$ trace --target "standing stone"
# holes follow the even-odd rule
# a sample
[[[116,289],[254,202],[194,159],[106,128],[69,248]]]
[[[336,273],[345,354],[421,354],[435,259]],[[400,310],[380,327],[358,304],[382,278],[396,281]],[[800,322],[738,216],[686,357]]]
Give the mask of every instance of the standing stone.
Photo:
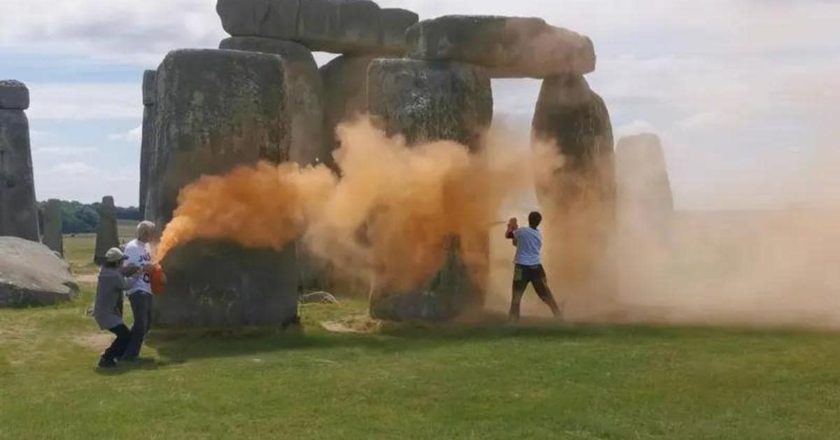
[[[619,140],[616,152],[616,170],[618,185],[618,200],[622,212],[633,213],[673,213],[674,206],[673,197],[663,148],[658,135],[646,133],[638,135],[624,137]]]
[[[154,150],[155,127],[154,123],[155,119],[155,105],[156,95],[155,91],[156,71],[152,70],[146,70],[143,77],[142,96],[144,108],[142,127],[141,150],[139,207],[141,218],[154,218],[146,215],[146,211],[149,181],[152,177],[152,169]]]
[[[76,297],[79,292],[78,286],[71,273],[68,263],[60,258],[51,250],[42,244],[14,237],[0,237],[0,308],[7,307],[50,305],[69,301]]]
[[[25,110],[29,108],[30,102],[29,89],[22,83],[15,80],[0,80],[0,109],[17,110]]]
[[[493,113],[493,102],[490,78],[482,68],[460,63],[446,63],[401,59],[380,59],[374,61],[369,68],[368,84],[369,108],[372,115],[380,117],[389,135],[400,134],[406,137],[409,144],[440,140],[456,141],[474,150],[479,147],[481,137],[490,125]]]
[[[117,223],[115,202],[112,196],[104,196],[98,210],[99,218],[97,229],[95,247],[94,262],[99,265],[105,263],[105,255],[109,249],[120,246]]]
[[[600,269],[614,227],[615,213],[615,196],[613,136],[609,113],[601,97],[594,93],[583,77],[549,77],[543,83],[533,122],[533,138],[537,145],[557,149],[564,161],[563,167],[543,176],[538,183],[538,194],[541,204],[547,214],[546,229],[551,230],[546,240],[547,246],[546,253],[556,258],[551,263],[556,272],[551,274],[554,285],[571,293],[590,291],[595,278],[608,278],[596,274]]]
[[[335,130],[340,123],[351,120],[356,117],[368,113],[367,75],[369,67],[374,58],[369,56],[349,56],[345,55],[336,58],[319,69],[325,90],[324,129],[328,151],[327,164],[334,168],[332,153],[341,146]]]
[[[157,173],[156,203],[157,223],[164,226],[172,219],[179,190],[203,175],[221,175],[239,165],[252,165],[261,160],[278,163],[290,160],[292,152],[292,116],[289,110],[290,84],[286,83],[288,64],[281,56],[232,50],[180,50],[169,53],[157,71]],[[223,240],[197,240],[173,250],[162,263],[168,278],[167,290],[157,303],[156,321],[160,324],[170,326],[191,326],[234,327],[244,325],[281,326],[297,320],[297,268],[295,247],[291,245],[282,252],[266,249],[247,249]]]
[[[494,110],[489,76],[480,68],[460,63],[434,63],[411,60],[380,60],[373,61],[369,70],[369,107],[372,115],[379,118],[389,134],[405,136],[409,145],[440,140],[457,141],[475,151],[479,149],[481,137],[490,124]],[[371,298],[370,312],[373,317],[395,321],[412,320],[444,321],[454,319],[470,309],[480,307],[483,302],[489,257],[489,244],[485,231],[476,231],[475,236],[449,240],[442,250],[444,257],[440,271],[424,285],[407,290],[388,285],[387,280],[375,280]]]
[[[288,112],[291,116],[291,160],[304,165],[323,163],[333,167],[332,148],[326,142],[324,128],[325,95],[323,83],[316,63],[309,49],[297,43],[261,37],[232,37],[221,41],[220,49],[240,50],[280,55],[286,64],[286,74],[285,83],[289,85]],[[298,249],[299,291],[306,291],[329,288],[328,279],[328,271],[313,257],[306,252],[305,246],[298,242]]]
[[[487,16],[444,16],[435,19],[422,21],[410,28],[407,33],[409,47],[408,56],[417,59],[465,62],[485,67],[492,77],[525,77],[542,78],[559,75],[579,76],[594,71],[596,60],[593,43],[589,38],[566,29],[551,26],[539,18],[530,18]]]
[[[29,91],[22,83],[15,81],[0,81],[0,235],[17,237],[38,242],[40,238],[38,223],[38,211],[35,193],[28,120],[24,112],[29,106]]]
[[[331,161],[325,145],[322,120],[324,120],[324,87],[314,58],[307,48],[297,43],[260,37],[232,37],[222,41],[219,48],[280,55],[286,65],[285,71],[288,92],[287,101],[287,111],[291,116],[291,146],[290,159],[303,165],[314,164]]]
[[[628,136],[619,140],[616,152],[616,167],[618,203],[618,216],[623,235],[628,235],[647,241],[660,241],[663,245],[668,238],[674,207],[673,196],[662,146],[659,137],[654,134],[642,134],[634,136]]]
[[[51,199],[46,204],[44,211],[44,221],[43,244],[63,257],[64,253],[62,226],[63,219],[61,202],[59,200]]]

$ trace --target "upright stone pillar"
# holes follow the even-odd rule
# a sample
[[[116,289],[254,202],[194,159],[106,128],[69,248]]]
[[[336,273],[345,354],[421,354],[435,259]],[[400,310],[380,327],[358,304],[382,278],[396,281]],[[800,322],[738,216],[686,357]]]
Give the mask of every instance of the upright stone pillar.
[[[14,80],[0,81],[0,236],[13,236],[36,242],[40,241],[38,222],[38,212],[35,193],[32,162],[28,120],[24,112],[29,106],[29,92],[24,84]]]
[[[369,107],[372,115],[379,119],[389,134],[405,136],[409,144],[443,140],[457,141],[475,151],[480,148],[482,134],[488,129],[492,119],[493,103],[489,77],[483,69],[468,64],[432,62],[409,60],[380,60],[371,63],[368,80]],[[418,319],[436,321],[451,320],[469,309],[482,306],[489,254],[487,231],[475,231],[474,237],[451,238],[441,251],[444,256],[440,271],[424,285],[408,290],[396,289],[384,280],[374,280],[370,310],[373,317],[397,321]]]
[[[490,79],[486,71],[482,68],[468,64],[399,59],[380,59],[374,61],[369,68],[368,84],[369,105],[370,113],[380,119],[389,135],[403,134],[409,144],[442,140],[452,140],[467,146],[474,151],[480,147],[481,135],[491,126],[493,111],[493,101]]]
[[[663,149],[659,137],[654,134],[641,134],[634,136],[628,136],[619,140],[616,152],[616,167],[619,223],[624,234],[633,234],[644,240],[658,240],[664,242],[668,238],[674,207],[673,197]]]
[[[155,94],[156,71],[152,70],[146,70],[143,75],[142,96],[144,108],[142,127],[140,170],[139,207],[141,218],[147,219],[154,218],[154,213],[149,212],[147,216],[147,200],[149,196],[149,182],[153,177],[153,173],[152,164],[154,163],[155,115],[155,110],[156,92]]]
[[[295,42],[256,37],[231,37],[220,42],[220,49],[238,50],[280,55],[286,65],[285,72],[285,82],[288,86],[287,111],[291,117],[290,138],[291,136],[290,160],[306,165],[329,162],[329,152],[325,149],[323,129],[324,109],[324,89],[313,54],[305,47]]]
[[[320,68],[320,73],[325,89],[325,107],[324,130],[329,156],[329,166],[334,167],[332,153],[340,147],[336,132],[336,128],[339,124],[368,113],[368,89],[367,84],[368,70],[371,63],[377,57],[361,55],[341,55]]]
[[[290,112],[291,84],[287,83],[289,64],[282,56],[231,50],[178,50],[168,54],[157,71],[157,186],[156,211],[158,225],[164,226],[172,219],[178,194],[182,188],[203,175],[221,175],[239,165],[252,165],[261,160],[278,163],[290,160],[294,143],[292,134],[293,116]],[[156,319],[159,325],[196,327],[279,326],[297,321],[297,266],[294,245],[281,252],[270,249],[247,249],[224,240],[196,240],[173,250],[162,263],[168,278],[167,292],[157,302]]]
[[[94,262],[99,265],[105,263],[105,255],[109,249],[120,246],[117,223],[115,202],[113,196],[104,196],[98,210],[99,215],[99,219],[96,236],[95,247]]]
[[[611,276],[600,273],[609,241],[615,227],[615,191],[613,134],[608,110],[601,97],[592,91],[584,78],[577,76],[556,76],[544,79],[533,122],[533,136],[535,143],[544,147],[557,148],[565,161],[562,168],[544,176],[538,184],[538,194],[541,204],[547,215],[546,227],[548,231],[546,252],[551,258],[552,271],[549,275],[554,286],[572,296],[610,295],[610,287],[601,285],[600,280],[607,280]]]
[[[285,82],[289,84],[288,111],[291,116],[291,144],[290,159],[303,165],[326,164],[333,167],[331,147],[327,144],[324,131],[325,96],[323,83],[313,56],[309,49],[295,42],[259,37],[231,37],[220,42],[220,48],[280,55],[287,66]],[[298,242],[299,291],[329,290],[329,276],[323,265],[307,253],[303,245]]]
[[[64,250],[62,228],[62,224],[63,220],[61,203],[59,200],[51,199],[46,204],[44,211],[44,221],[43,244],[55,252],[64,257]]]

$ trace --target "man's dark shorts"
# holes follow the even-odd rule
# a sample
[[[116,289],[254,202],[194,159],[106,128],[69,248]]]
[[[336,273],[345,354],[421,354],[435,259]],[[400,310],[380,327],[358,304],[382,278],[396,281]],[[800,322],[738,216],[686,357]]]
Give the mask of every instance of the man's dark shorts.
[[[517,264],[514,269],[513,286],[515,291],[524,291],[527,287],[529,283],[536,285],[546,285],[546,274],[542,265],[530,266],[525,266]]]

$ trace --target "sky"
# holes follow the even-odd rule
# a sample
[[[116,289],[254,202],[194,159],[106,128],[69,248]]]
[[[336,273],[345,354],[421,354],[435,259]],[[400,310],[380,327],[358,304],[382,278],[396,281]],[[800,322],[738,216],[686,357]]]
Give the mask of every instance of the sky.
[[[551,23],[592,37],[598,58],[597,70],[587,77],[593,89],[603,96],[611,113],[616,136],[654,131],[662,137],[678,209],[747,209],[798,206],[840,206],[840,158],[836,115],[840,114],[840,41],[836,27],[840,20],[840,1],[830,0],[516,0],[379,0],[382,7],[402,7],[416,11],[424,19],[450,14],[539,16]],[[39,199],[58,198],[92,202],[113,194],[119,206],[136,205],[138,197],[142,70],[156,67],[169,50],[181,48],[214,48],[225,35],[215,11],[215,0],[0,0],[0,78],[25,81],[31,92],[30,122],[37,194]],[[494,84],[495,114],[527,129],[541,84],[538,80],[495,80]],[[316,54],[321,64],[333,55]]]

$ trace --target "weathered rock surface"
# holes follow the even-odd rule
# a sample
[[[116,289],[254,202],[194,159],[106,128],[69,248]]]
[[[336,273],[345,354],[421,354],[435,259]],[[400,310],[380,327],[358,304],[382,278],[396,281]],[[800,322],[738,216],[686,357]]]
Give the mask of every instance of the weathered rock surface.
[[[490,125],[493,113],[493,101],[490,80],[484,69],[467,64],[432,62],[403,59],[377,59],[370,65],[368,77],[369,113],[381,119],[388,135],[403,134],[409,143],[442,140],[457,141],[474,149],[478,148],[482,134]]]
[[[146,218],[146,208],[149,189],[149,181],[152,177],[153,172],[152,168],[154,161],[155,124],[156,78],[156,71],[152,70],[148,70],[144,72],[143,81],[143,97],[144,111],[142,124],[141,141],[140,176],[139,201],[139,207],[141,218]]]
[[[142,95],[143,105],[146,106],[154,105],[156,101],[156,70],[145,70],[143,76],[142,91]]]
[[[43,244],[53,251],[64,257],[64,250],[62,228],[62,224],[63,218],[60,200],[50,199],[46,204],[44,211],[44,215]]]
[[[363,53],[369,50],[375,50],[381,46],[381,28],[379,19],[380,9],[376,3],[368,0],[302,0],[301,5],[296,40],[302,42],[312,50],[339,53]]]
[[[217,10],[225,30],[232,36],[257,36],[299,42],[312,50],[346,54],[401,54],[406,50],[405,31],[418,20],[417,16],[409,11],[393,9],[382,10],[376,3],[368,0],[218,0]]]
[[[532,129],[534,138],[541,141],[556,143],[567,162],[565,169],[587,167],[595,164],[598,158],[604,156],[612,159],[614,144],[609,112],[602,98],[593,92],[583,77],[573,77],[564,76],[548,78],[543,82],[535,112]]]
[[[616,171],[619,207],[623,213],[634,215],[655,215],[655,213],[669,213],[673,211],[674,207],[673,197],[663,149],[660,139],[654,134],[641,134],[621,138],[616,149]]]
[[[285,64],[285,82],[287,90],[287,111],[291,116],[291,146],[290,159],[304,165],[329,162],[329,153],[325,144],[323,128],[324,112],[324,89],[317,65],[311,52],[305,47],[297,43],[260,37],[232,37],[222,41],[219,48],[275,54],[281,56]]]
[[[301,304],[337,304],[340,302],[333,295],[327,292],[319,291],[315,292],[308,293],[301,295],[299,300]]]
[[[112,196],[104,196],[98,209],[99,217],[97,228],[95,246],[94,263],[102,265],[105,261],[105,255],[109,249],[120,246],[117,224],[115,203]]]
[[[393,290],[388,288],[375,287],[371,296],[370,313],[372,318],[393,321],[413,321],[418,320],[440,322],[455,319],[470,310],[480,309],[483,304],[485,292],[481,280],[473,279],[477,274],[470,271],[465,264],[462,252],[454,240],[440,271],[423,286],[406,291]]]
[[[604,102],[588,85],[582,77],[554,77],[544,80],[533,122],[533,138],[540,146],[559,149],[564,161],[562,167],[540,177],[537,190],[550,232],[546,237],[546,252],[553,252],[552,245],[561,247],[560,257],[553,263],[556,273],[548,274],[558,290],[582,292],[592,287],[598,278],[611,279],[597,274],[615,227],[615,188],[613,136],[609,113]]]
[[[36,242],[40,241],[38,222],[38,214],[35,193],[28,120],[23,110],[0,109],[0,235],[18,237]]]
[[[157,130],[155,166],[157,175],[151,185],[156,185],[155,208],[157,223],[163,225],[168,223],[175,208],[178,194],[183,187],[205,174],[223,174],[241,164],[256,164],[260,159],[278,163],[291,159],[291,116],[288,111],[288,86],[285,82],[286,66],[281,57],[266,54],[227,50],[180,50],[169,53],[158,69],[157,86],[156,125],[167,129]]]
[[[296,39],[297,31],[297,24],[301,0],[218,0],[217,5],[217,12],[221,19],[224,30],[234,36],[259,36],[290,40]]]
[[[71,300],[78,294],[78,287],[69,270],[69,265],[60,258],[51,250],[42,244],[13,237],[0,237],[0,307],[36,305],[48,305]]]
[[[371,114],[379,119],[388,134],[404,136],[409,145],[425,142],[443,140],[456,141],[476,151],[480,146],[482,136],[492,121],[493,104],[490,80],[483,69],[466,64],[433,62],[410,60],[389,60],[377,59],[370,65],[368,80],[369,109]],[[408,320],[446,321],[457,317],[472,307],[480,306],[484,298],[482,282],[486,275],[471,274],[464,263],[467,254],[474,267],[480,260],[484,266],[489,258],[487,239],[485,235],[470,240],[471,246],[480,248],[467,251],[455,239],[449,244],[446,258],[439,272],[424,285],[408,291],[392,288],[387,281],[376,280],[370,308],[371,317],[397,321]]]
[[[29,108],[30,102],[29,89],[22,83],[15,80],[0,80],[0,109],[25,110]]]
[[[325,89],[325,104],[324,133],[326,138],[328,155],[327,163],[332,166],[334,162],[331,153],[340,147],[336,134],[336,127],[342,122],[350,120],[359,115],[368,113],[367,75],[369,66],[375,58],[368,56],[339,56],[320,68],[320,73]]]
[[[393,8],[383,8],[380,13],[380,21],[382,29],[382,37],[381,42],[382,54],[401,55],[405,54],[409,50],[407,35],[407,29],[419,22],[419,16],[414,12],[405,9]]]
[[[157,79],[157,127],[168,127],[158,131],[156,145],[156,180],[155,211],[158,225],[165,225],[171,220],[179,190],[201,176],[222,174],[239,165],[250,165],[262,160],[277,163],[292,160],[292,118],[289,101],[288,65],[281,56],[233,50],[182,50],[169,53],[159,68]],[[158,324],[169,326],[205,326],[282,325],[294,321],[297,315],[298,277],[295,246],[290,246],[283,252],[258,249],[245,249],[237,245],[215,241],[195,241],[172,251],[163,263],[168,279],[167,290],[158,305]]]
[[[411,27],[407,33],[409,47],[408,56],[415,59],[455,61],[470,63],[486,67],[492,77],[525,77],[542,78],[558,75],[581,75],[591,72],[595,69],[596,58],[592,41],[588,38],[566,29],[551,26],[539,18],[530,18],[487,16],[444,16],[435,19],[422,21]]]
[[[226,327],[255,326],[278,327],[297,322],[297,273],[294,245],[282,252],[266,249],[244,249],[235,244],[217,241],[198,240],[173,250],[162,264],[167,277],[166,292],[156,299],[155,319],[158,325],[170,327]]]

